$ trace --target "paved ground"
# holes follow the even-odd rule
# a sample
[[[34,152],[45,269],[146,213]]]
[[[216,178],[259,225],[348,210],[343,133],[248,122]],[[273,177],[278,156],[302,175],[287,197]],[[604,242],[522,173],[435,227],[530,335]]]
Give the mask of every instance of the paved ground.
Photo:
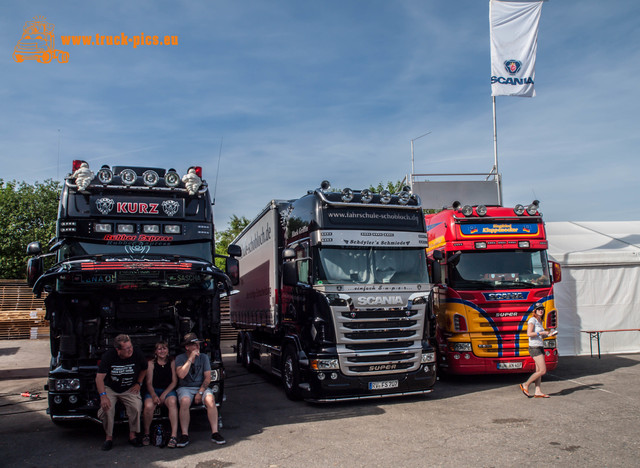
[[[561,366],[544,380],[543,389],[553,397],[547,400],[525,398],[516,386],[524,379],[519,375],[460,378],[438,382],[436,390],[427,397],[324,405],[288,402],[278,383],[262,374],[250,374],[236,364],[229,343],[225,343],[227,373],[227,400],[223,405],[224,429],[228,444],[220,447],[210,444],[204,415],[195,417],[192,429],[192,444],[184,449],[134,448],[126,444],[126,427],[118,430],[113,451],[105,453],[99,450],[103,437],[101,427],[92,424],[76,429],[62,429],[53,425],[46,414],[46,399],[38,400],[19,396],[24,391],[35,391],[46,398],[43,388],[48,366],[48,340],[0,341],[0,453],[2,466],[115,466],[260,467],[321,467],[536,466],[627,467],[638,466],[640,455],[640,354],[611,356],[561,358]]]

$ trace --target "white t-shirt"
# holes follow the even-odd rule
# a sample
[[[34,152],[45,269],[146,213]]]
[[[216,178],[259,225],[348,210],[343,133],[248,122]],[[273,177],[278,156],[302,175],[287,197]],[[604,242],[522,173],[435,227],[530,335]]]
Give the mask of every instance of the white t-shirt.
[[[544,331],[544,328],[541,324],[536,317],[531,317],[527,323],[529,324],[533,324],[534,330],[537,333]],[[529,347],[543,347],[543,341],[542,337],[537,336],[533,337],[529,337]]]

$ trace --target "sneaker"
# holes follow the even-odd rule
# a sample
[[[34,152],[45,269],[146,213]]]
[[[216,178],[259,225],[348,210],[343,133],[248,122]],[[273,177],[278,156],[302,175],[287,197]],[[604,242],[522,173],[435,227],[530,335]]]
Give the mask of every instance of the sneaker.
[[[226,441],[222,435],[218,432],[211,434],[211,441],[219,445],[226,444]]]
[[[177,443],[176,446],[180,448],[186,447],[189,443],[189,436],[187,435],[181,434],[183,435],[180,435]]]

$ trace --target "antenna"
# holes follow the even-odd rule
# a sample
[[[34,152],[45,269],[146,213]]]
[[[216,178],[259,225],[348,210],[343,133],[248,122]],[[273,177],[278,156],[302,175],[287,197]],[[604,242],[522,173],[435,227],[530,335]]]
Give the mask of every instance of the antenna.
[[[218,161],[217,166],[216,176],[214,186],[214,191],[213,196],[212,205],[215,205],[216,194],[217,190],[217,185],[219,173],[220,162],[221,158],[221,154],[223,141],[223,137],[221,137],[221,141],[220,144]]]
[[[58,129],[58,135],[57,162],[57,166],[56,179],[57,181],[60,180],[59,174],[60,166],[60,129]]]

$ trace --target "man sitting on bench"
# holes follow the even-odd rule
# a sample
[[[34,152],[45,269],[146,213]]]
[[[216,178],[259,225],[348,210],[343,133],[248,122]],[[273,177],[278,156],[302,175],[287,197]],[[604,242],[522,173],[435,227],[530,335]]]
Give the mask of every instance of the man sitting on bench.
[[[196,405],[204,403],[212,432],[211,441],[217,444],[223,444],[227,442],[218,431],[218,414],[213,393],[209,387],[211,379],[211,368],[208,356],[200,353],[200,341],[195,333],[189,333],[184,336],[183,344],[186,352],[177,356],[175,360],[176,372],[179,380],[177,390],[179,405],[179,419],[182,433],[176,447],[184,447],[189,444],[189,437],[188,432],[190,420],[190,407],[193,401]]]

